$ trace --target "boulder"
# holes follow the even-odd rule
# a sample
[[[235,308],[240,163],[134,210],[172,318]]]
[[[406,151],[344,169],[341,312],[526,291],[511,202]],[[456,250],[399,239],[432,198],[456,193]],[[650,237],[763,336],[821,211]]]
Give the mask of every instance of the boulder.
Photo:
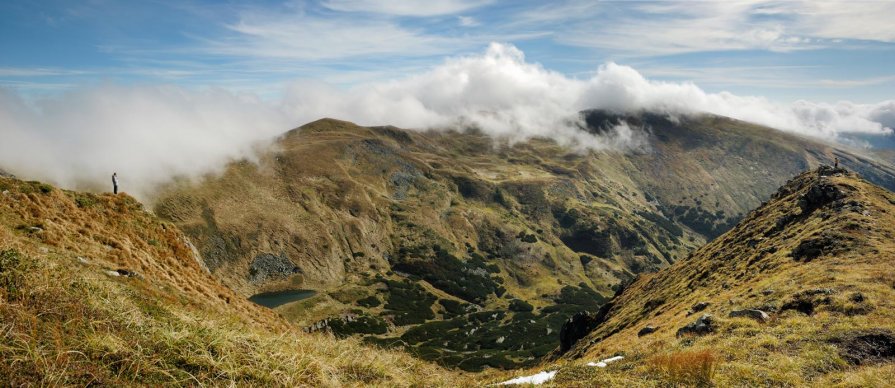
[[[767,321],[771,317],[765,312],[760,310],[754,309],[745,309],[741,310],[737,310],[729,312],[729,317],[732,318],[742,317],[754,319],[758,321],[763,322]]]
[[[715,331],[715,320],[711,314],[703,314],[702,316],[692,323],[685,326],[679,329],[676,334],[679,337],[686,335],[704,335],[709,334]]]
[[[648,325],[643,328],[637,333],[638,337],[639,337],[650,334],[655,332],[658,328],[651,325]]]

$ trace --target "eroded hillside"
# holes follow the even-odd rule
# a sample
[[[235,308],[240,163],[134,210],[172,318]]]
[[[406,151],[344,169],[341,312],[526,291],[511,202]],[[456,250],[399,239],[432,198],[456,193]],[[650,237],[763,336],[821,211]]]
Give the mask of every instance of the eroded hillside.
[[[854,168],[870,171],[879,183],[895,185],[891,167],[848,151],[743,122],[712,116],[668,117],[646,114],[622,117],[596,111],[585,113],[589,130],[599,134],[624,119],[647,140],[647,146],[629,153],[574,151],[542,138],[507,146],[475,131],[412,132],[390,127],[363,127],[337,120],[323,119],[287,133],[258,163],[240,162],[198,184],[184,182],[170,186],[155,205],[155,213],[181,227],[196,245],[212,273],[243,296],[288,289],[317,290],[316,296],[277,307],[278,312],[302,326],[335,331],[339,335],[359,334],[376,343],[408,345],[408,349],[425,358],[468,369],[532,365],[558,344],[557,333],[563,321],[577,311],[596,311],[623,281],[665,267],[731,226],[793,174],[837,156]]]
[[[825,167],[804,173],[789,181],[767,202],[730,231],[663,271],[639,277],[600,313],[577,320],[587,334],[564,355],[553,383],[558,386],[590,386],[599,385],[660,386],[664,384],[738,386],[886,386],[895,376],[895,254],[895,194],[874,185],[845,170]],[[584,366],[584,362],[621,354],[625,359],[604,369]]]

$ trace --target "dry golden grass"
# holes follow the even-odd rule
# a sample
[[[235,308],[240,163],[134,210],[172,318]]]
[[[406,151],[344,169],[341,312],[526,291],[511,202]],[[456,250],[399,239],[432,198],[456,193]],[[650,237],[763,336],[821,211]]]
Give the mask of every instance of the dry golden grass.
[[[719,386],[884,386],[895,378],[890,360],[857,365],[850,363],[844,354],[847,344],[836,340],[863,331],[895,331],[895,286],[891,276],[895,258],[895,194],[852,176],[831,177],[826,180],[848,194],[840,208],[822,208],[789,224],[778,233],[770,232],[782,216],[801,214],[797,201],[816,180],[816,172],[809,172],[795,179],[792,190],[770,201],[767,206],[753,213],[736,228],[696,251],[693,255],[656,274],[643,276],[619,297],[606,323],[582,341],[567,361],[576,364],[623,352],[632,361],[627,368],[610,367],[600,372],[602,380],[625,379],[648,385],[657,378],[656,370],[674,370],[670,365],[691,363],[674,358],[710,351],[716,359],[711,383]],[[797,261],[790,254],[802,241],[822,233],[832,233],[855,242],[845,249],[821,255],[809,261]],[[693,304],[704,301],[712,303],[704,312],[713,315],[717,322],[715,333],[703,336],[676,336],[677,329],[694,321],[700,314],[687,314]],[[782,308],[806,292],[816,292],[813,315]],[[746,318],[728,318],[731,311],[746,308],[762,309],[772,316],[765,323]],[[637,332],[647,324],[660,327],[655,333],[638,337]],[[659,373],[661,381],[675,381],[674,373]]]
[[[711,385],[717,369],[718,362],[718,358],[714,351],[708,350],[703,350],[699,351],[687,351],[658,355],[651,358],[648,362],[662,377],[661,378],[667,382],[687,386],[706,386]]]
[[[304,334],[269,311],[248,303],[214,281],[193,258],[177,229],[157,221],[127,196],[91,195],[77,202],[84,194],[67,192],[49,187],[43,191],[35,184],[0,178],[4,191],[0,211],[0,386],[135,385],[168,386],[196,385],[257,386],[471,386],[475,380],[416,359],[399,351],[387,351],[365,346],[358,340],[337,340],[328,335]],[[122,267],[140,273],[139,277],[111,276],[105,272]]]

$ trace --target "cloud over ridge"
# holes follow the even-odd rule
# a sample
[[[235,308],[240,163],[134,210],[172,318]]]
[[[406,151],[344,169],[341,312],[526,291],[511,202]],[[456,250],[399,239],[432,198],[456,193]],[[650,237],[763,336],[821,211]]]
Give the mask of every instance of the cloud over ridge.
[[[573,78],[526,61],[523,52],[511,45],[492,43],[483,54],[451,58],[430,70],[400,79],[359,85],[346,89],[312,81],[297,81],[285,87],[280,98],[270,102],[253,95],[213,88],[197,90],[174,86],[140,86],[100,85],[29,103],[13,91],[0,89],[0,167],[28,178],[45,180],[68,187],[105,187],[112,171],[118,171],[125,189],[146,199],[158,185],[175,176],[194,177],[220,169],[228,160],[253,157],[257,149],[285,130],[322,117],[334,117],[368,125],[392,124],[401,127],[422,129],[474,125],[492,136],[518,142],[534,137],[550,137],[566,145],[598,150],[637,147],[642,143],[627,127],[620,127],[607,137],[596,137],[578,130],[578,111],[597,108],[626,112],[646,110],[678,114],[709,112],[773,127],[786,131],[833,140],[849,134],[887,134],[895,122],[895,99],[874,104],[796,102],[789,105],[778,105],[762,97],[740,96],[729,93],[709,93],[692,83],[659,82],[648,79],[630,67],[607,62],[588,79]]]

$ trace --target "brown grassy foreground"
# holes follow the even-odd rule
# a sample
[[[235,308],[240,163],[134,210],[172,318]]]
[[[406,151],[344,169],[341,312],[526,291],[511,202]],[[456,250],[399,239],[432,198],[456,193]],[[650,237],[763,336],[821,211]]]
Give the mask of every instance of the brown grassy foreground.
[[[125,385],[364,386],[463,386],[474,381],[413,358],[401,352],[373,349],[353,340],[337,340],[329,336],[301,334],[268,310],[252,305],[220,285],[205,271],[179,230],[143,211],[141,205],[126,195],[96,195],[63,191],[44,184],[0,178],[0,375],[0,386]],[[136,276],[112,276],[109,271],[126,270]]]

